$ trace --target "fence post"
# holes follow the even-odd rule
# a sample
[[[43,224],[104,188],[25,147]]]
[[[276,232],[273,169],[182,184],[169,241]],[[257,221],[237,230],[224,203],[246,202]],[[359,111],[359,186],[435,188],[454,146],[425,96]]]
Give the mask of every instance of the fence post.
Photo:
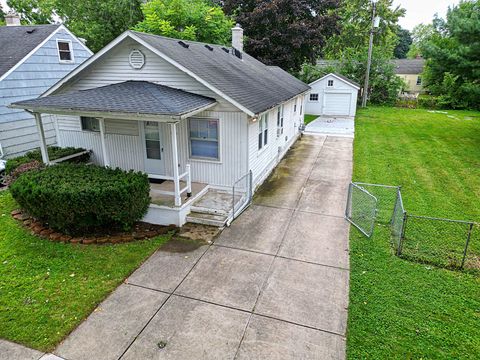
[[[352,188],[352,183],[350,183],[348,189],[347,202],[345,212],[345,218],[348,219],[349,219],[349,216],[351,208],[351,204]]]
[[[464,250],[464,252],[460,269],[463,269],[466,258],[468,248],[471,237],[472,232],[474,224],[472,223],[470,223],[469,230],[467,236],[466,242]]]
[[[405,232],[407,223],[408,215],[407,217],[407,212],[404,212],[402,228],[401,232],[398,246],[397,251],[397,256],[401,256],[402,252],[403,242],[405,236]]]

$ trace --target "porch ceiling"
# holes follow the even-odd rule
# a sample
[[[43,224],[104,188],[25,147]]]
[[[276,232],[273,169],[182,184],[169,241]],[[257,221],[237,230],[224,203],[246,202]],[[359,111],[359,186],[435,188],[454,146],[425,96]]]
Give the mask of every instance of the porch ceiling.
[[[182,119],[209,108],[216,104],[216,100],[214,99],[161,85],[143,81],[127,81],[124,82],[86,90],[69,92],[64,94],[47,96],[13,103],[8,107],[25,109],[32,112],[47,113],[54,113],[102,117],[115,117],[136,119],[141,118],[163,121]]]

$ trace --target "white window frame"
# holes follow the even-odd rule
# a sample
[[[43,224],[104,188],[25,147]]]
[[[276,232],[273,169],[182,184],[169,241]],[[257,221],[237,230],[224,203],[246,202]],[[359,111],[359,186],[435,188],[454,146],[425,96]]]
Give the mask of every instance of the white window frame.
[[[98,118],[89,116],[80,116],[80,122],[81,130],[86,132],[95,133],[100,133],[100,121]],[[86,118],[96,120],[98,128],[96,129],[85,128],[84,123],[83,119],[88,119]]]
[[[421,86],[422,84],[422,78],[421,76],[417,76],[416,85],[417,86]]]
[[[277,109],[277,138],[278,138],[283,134],[284,126],[284,105],[280,105]]]
[[[334,87],[334,80],[332,79],[328,79],[327,82],[327,87]]]
[[[258,124],[257,141],[258,151],[260,152],[267,148],[270,142],[268,129],[269,131],[269,118],[268,113],[263,113],[259,118]],[[265,139],[266,137],[267,141],[265,143]]]
[[[309,96],[309,102],[318,102],[319,100],[319,93],[310,93]],[[316,96],[316,100],[312,100],[312,96]]]
[[[220,119],[216,118],[197,117],[193,116],[193,117],[188,118],[187,127],[187,135],[189,151],[189,159],[193,161],[206,162],[220,163],[222,154],[221,149],[222,151],[221,144],[221,123]],[[196,156],[192,156],[192,150],[190,132],[190,120],[194,120],[217,121],[217,134],[218,154],[218,158],[202,157]],[[204,139],[200,139],[198,140],[209,141]]]
[[[71,40],[67,39],[56,39],[57,49],[57,55],[60,63],[70,64],[75,62],[74,57],[73,44]],[[69,44],[69,50],[71,58],[70,60],[62,60],[60,56],[60,51],[59,44],[60,42]]]

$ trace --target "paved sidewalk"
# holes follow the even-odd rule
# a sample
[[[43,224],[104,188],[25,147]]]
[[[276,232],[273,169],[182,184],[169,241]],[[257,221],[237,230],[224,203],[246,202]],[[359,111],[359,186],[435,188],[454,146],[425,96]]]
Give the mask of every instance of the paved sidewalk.
[[[112,294],[56,349],[55,354],[68,360],[120,359],[343,359],[345,355],[345,338],[347,318],[349,275],[348,238],[349,227],[343,215],[352,166],[352,138],[308,135],[303,137],[256,196],[253,204],[209,246],[203,246],[191,251],[158,251]]]

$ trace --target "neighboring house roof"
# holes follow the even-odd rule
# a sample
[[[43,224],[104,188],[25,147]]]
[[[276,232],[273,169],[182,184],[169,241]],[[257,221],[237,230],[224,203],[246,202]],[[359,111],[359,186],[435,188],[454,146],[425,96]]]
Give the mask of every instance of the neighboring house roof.
[[[348,84],[357,89],[357,90],[361,88],[361,85],[354,81],[340,74],[336,73],[330,73],[316,80],[309,84],[311,86],[312,86],[316,83],[330,76],[336,77],[338,79]]]
[[[4,26],[0,27],[0,77],[6,73],[33,50],[51,35],[54,31],[58,29],[60,25],[38,25],[34,26]]]
[[[127,81],[124,82],[86,90],[75,91],[17,102],[10,105],[11,107],[32,110],[50,110],[55,111],[62,110],[75,112],[126,113],[140,115],[156,115],[181,116],[196,110],[210,107],[217,103],[214,99],[161,85],[143,81]]]
[[[222,46],[169,38],[133,31],[127,31],[44,94],[49,94],[54,92],[70,79],[100,58],[116,45],[128,37],[132,38],[148,48],[158,55],[195,79],[220,96],[250,115],[259,114],[309,90],[309,86],[298,81],[291,81],[292,77],[281,70],[271,68],[243,52],[237,57],[233,50]]]
[[[423,59],[396,59],[392,61],[395,67],[395,73],[398,74],[410,74],[417,75],[422,73],[425,65],[425,60]]]

